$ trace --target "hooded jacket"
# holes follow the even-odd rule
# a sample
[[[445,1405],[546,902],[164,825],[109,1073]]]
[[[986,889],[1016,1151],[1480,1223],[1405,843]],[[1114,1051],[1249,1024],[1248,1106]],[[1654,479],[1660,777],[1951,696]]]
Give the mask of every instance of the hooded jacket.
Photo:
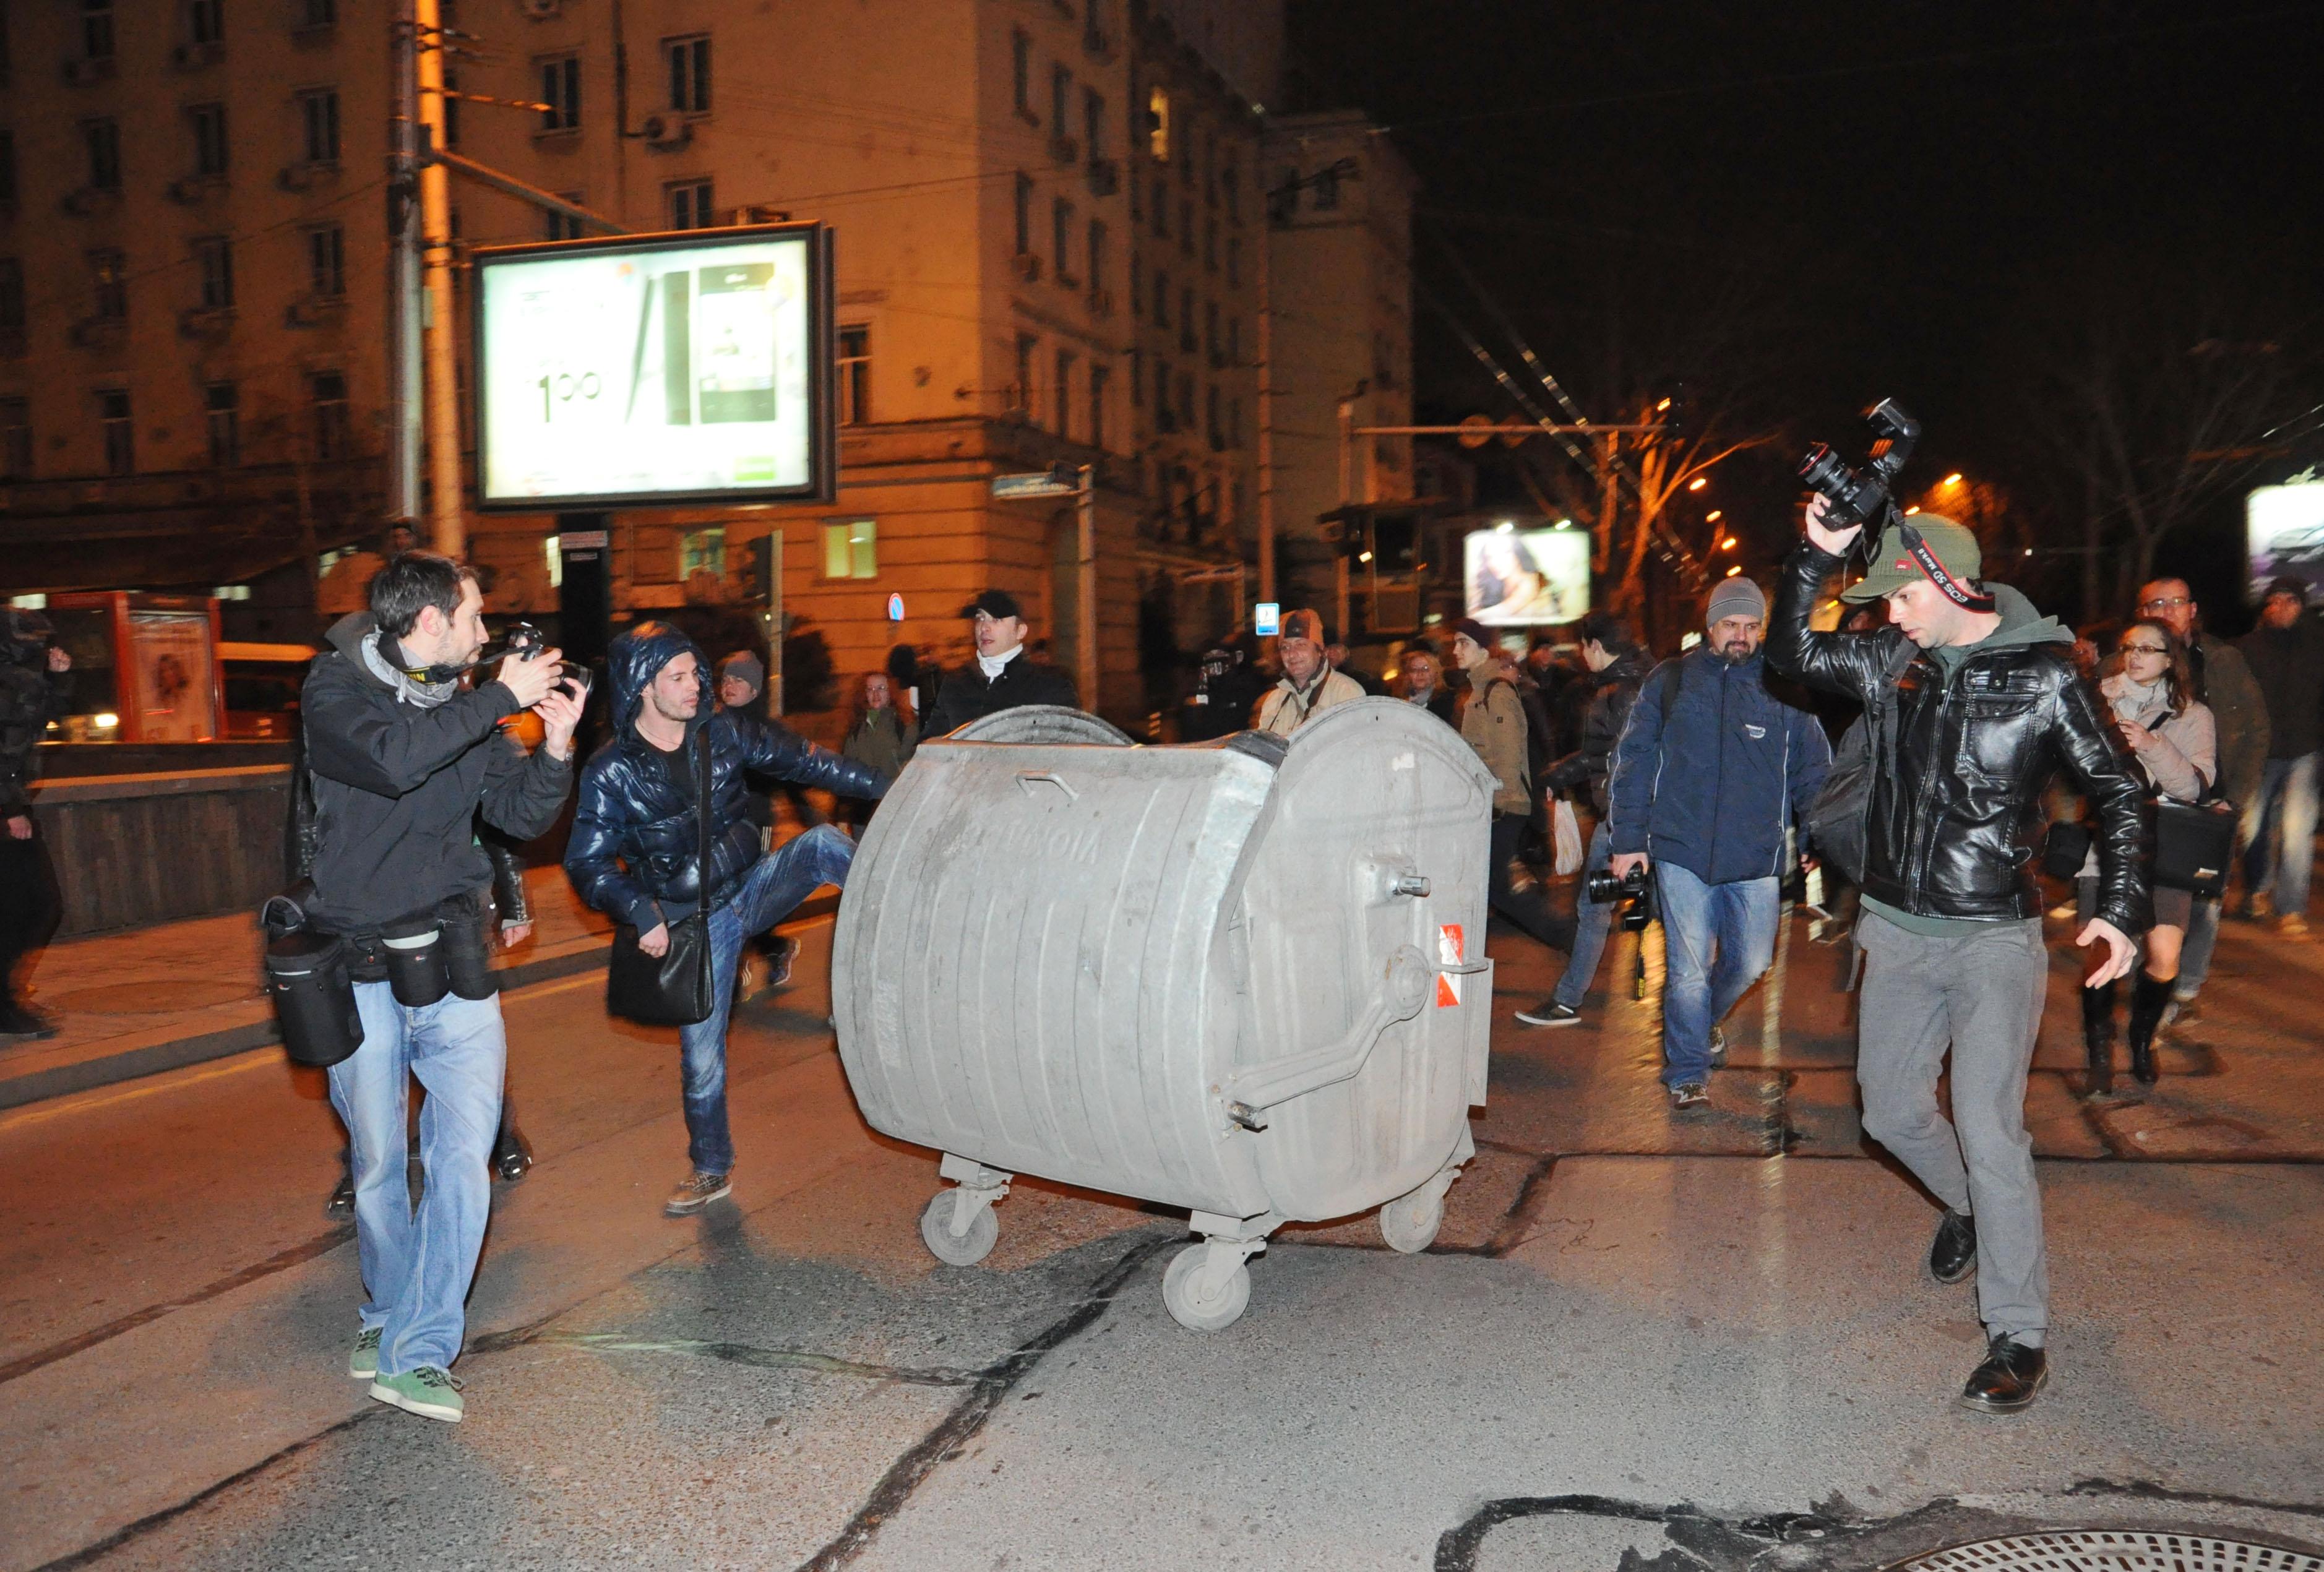
[[[608,657],[613,735],[586,764],[564,866],[577,892],[589,905],[643,931],[704,905],[728,901],[761,853],[761,834],[747,815],[745,770],[852,796],[879,798],[889,784],[879,773],[805,740],[785,726],[733,711],[715,712],[707,662],[689,638],[665,624],[647,624],[615,641]],[[687,726],[684,756],[668,760],[635,728],[650,685],[664,666],[684,653],[695,655],[701,703]],[[706,880],[698,865],[696,816],[692,787],[695,750],[706,735],[710,751],[709,872]],[[670,777],[673,767],[687,777],[684,792]]]
[[[1606,783],[1611,772],[1613,758],[1633,705],[1654,663],[1644,648],[1627,648],[1591,679],[1594,683],[1581,725],[1581,745],[1577,750],[1554,762],[1546,773],[1545,783],[1553,791],[1568,792],[1587,786],[1595,810],[1601,819],[1609,812]]]
[[[365,653],[377,633],[368,611],[342,618],[327,635],[331,648],[313,661],[301,691],[301,731],[313,795],[310,921],[326,932],[348,934],[374,933],[384,923],[436,908],[455,896],[472,896],[492,883],[492,866],[475,838],[476,817],[521,841],[551,829],[572,782],[571,765],[542,748],[530,757],[498,728],[521,708],[509,688],[495,681],[429,703],[411,686],[384,678]]]
[[[1897,679],[1893,713],[1877,740],[1866,836],[1865,897],[1913,917],[1967,921],[2018,921],[2038,916],[2043,905],[2032,874],[2044,786],[2061,762],[2076,776],[2098,818],[2101,871],[2097,915],[2127,935],[2152,925],[2145,858],[2144,790],[2092,691],[2070,661],[2072,635],[2007,585],[1992,585],[2001,626],[1974,647],[1915,651]],[[1766,645],[1770,665],[1807,685],[1870,704],[1905,636],[1894,625],[1859,634],[1816,633],[1808,623],[1814,599],[1844,561],[1805,542],[1784,567]]]
[[[1640,852],[1685,869],[1708,885],[1769,878],[1783,874],[1786,828],[1811,808],[1829,771],[1831,757],[1828,739],[1813,715],[1771,693],[1762,655],[1731,665],[1706,645],[1655,672],[1644,679],[1630,707],[1608,783],[1609,848],[1616,855]]]

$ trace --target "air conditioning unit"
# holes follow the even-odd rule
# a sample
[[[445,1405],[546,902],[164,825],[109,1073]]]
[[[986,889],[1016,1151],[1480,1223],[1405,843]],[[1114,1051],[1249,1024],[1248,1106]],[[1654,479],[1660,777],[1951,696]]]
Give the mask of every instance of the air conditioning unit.
[[[225,182],[217,177],[197,176],[183,178],[171,181],[165,189],[170,199],[182,205],[198,205],[223,188]]]
[[[1051,138],[1048,143],[1048,150],[1054,161],[1062,164],[1070,164],[1077,161],[1080,155],[1079,142],[1072,137],[1058,135]]]
[[[788,211],[775,208],[770,205],[749,205],[721,210],[719,223],[724,225],[754,225],[788,223],[791,216]]]
[[[1037,253],[1018,253],[1013,259],[1013,265],[1020,278],[1028,282],[1038,281],[1042,275],[1043,260]]]
[[[1108,159],[1093,159],[1086,167],[1087,179],[1093,193],[1100,197],[1111,197],[1119,189],[1120,180],[1119,166],[1115,161]]]
[[[276,184],[282,189],[294,192],[302,192],[312,188],[318,166],[303,163],[285,165],[278,173]]]
[[[111,79],[117,74],[115,61],[110,57],[67,60],[62,65],[62,75],[69,85],[84,86]]]
[[[233,308],[186,308],[179,313],[179,326],[181,336],[190,339],[214,341],[224,338],[231,329],[236,314]]]
[[[84,187],[67,193],[61,199],[60,206],[66,213],[77,216],[85,216],[114,210],[120,204],[120,192],[115,188]]]
[[[346,311],[346,296],[323,296],[309,293],[294,299],[286,309],[286,324],[294,327],[318,327],[337,325],[344,320]]]
[[[1102,60],[1109,60],[1112,56],[1115,46],[1112,35],[1102,29],[1092,27],[1085,30],[1083,43],[1086,52]]]
[[[693,139],[693,127],[691,123],[674,115],[654,115],[647,116],[641,124],[640,135],[650,147],[661,150],[674,150],[687,145]]]
[[[173,47],[170,57],[173,69],[184,71],[196,70],[217,62],[225,57],[223,41],[212,41],[200,43],[181,43]]]
[[[87,348],[103,348],[117,346],[125,335],[125,322],[124,318],[114,317],[90,317],[76,322],[69,331],[68,336],[74,345]]]

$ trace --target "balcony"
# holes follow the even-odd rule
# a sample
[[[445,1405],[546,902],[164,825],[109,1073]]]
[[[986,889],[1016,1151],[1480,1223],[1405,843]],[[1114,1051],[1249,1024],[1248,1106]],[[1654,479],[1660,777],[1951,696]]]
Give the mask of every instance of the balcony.
[[[1048,152],[1054,162],[1062,165],[1069,165],[1078,161],[1081,155],[1080,145],[1077,140],[1069,136],[1056,135],[1050,138],[1047,144]]]
[[[302,161],[284,166],[278,173],[276,183],[282,189],[292,192],[303,192],[336,180],[340,171],[339,163],[334,161]]]
[[[225,192],[228,186],[224,175],[189,176],[171,181],[166,188],[166,194],[172,202],[186,206],[198,206]]]
[[[94,350],[118,349],[125,340],[126,327],[125,317],[118,316],[97,316],[84,318],[75,323],[69,331],[69,338],[76,346]]]
[[[1043,270],[1043,260],[1039,254],[1028,252],[1016,253],[1012,260],[1014,270],[1025,282],[1038,282],[1041,277]]]
[[[225,47],[222,41],[214,40],[203,42],[183,42],[173,47],[170,57],[172,69],[183,72],[197,71],[222,61],[225,57]]]
[[[103,57],[68,59],[61,63],[61,75],[66,83],[75,86],[88,86],[114,79],[117,74],[116,61],[111,55]]]
[[[338,326],[344,323],[348,307],[345,294],[328,295],[309,292],[293,299],[285,310],[285,325],[294,328],[323,328]]]
[[[189,340],[214,344],[221,342],[229,336],[236,317],[236,311],[232,306],[223,307],[198,307],[186,308],[179,313],[179,329],[180,336]]]
[[[117,212],[123,199],[118,187],[84,187],[68,193],[61,200],[60,206],[65,213],[78,216],[92,216]]]

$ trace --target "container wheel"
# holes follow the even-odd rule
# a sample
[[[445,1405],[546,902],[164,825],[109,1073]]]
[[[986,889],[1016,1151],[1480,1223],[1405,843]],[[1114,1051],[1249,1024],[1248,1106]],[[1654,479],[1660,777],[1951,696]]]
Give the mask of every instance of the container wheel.
[[[1164,1303],[1174,1319],[1192,1331],[1216,1331],[1231,1325],[1241,1317],[1248,1306],[1251,1280],[1247,1265],[1238,1263],[1223,1284],[1212,1290],[1208,1297],[1195,1298],[1195,1288],[1211,1251],[1209,1245],[1194,1244],[1179,1252],[1165,1273],[1163,1286]]]
[[[1398,1253],[1416,1254],[1425,1251],[1437,1236],[1443,1217],[1443,1188],[1434,1181],[1382,1206],[1379,1215],[1379,1225],[1385,1242]]]
[[[990,1205],[980,1206],[966,1234],[956,1236],[949,1230],[958,1201],[956,1189],[949,1188],[937,1191],[920,1217],[920,1232],[925,1245],[936,1258],[949,1265],[965,1267],[982,1261],[993,1248],[998,1237],[998,1219]]]

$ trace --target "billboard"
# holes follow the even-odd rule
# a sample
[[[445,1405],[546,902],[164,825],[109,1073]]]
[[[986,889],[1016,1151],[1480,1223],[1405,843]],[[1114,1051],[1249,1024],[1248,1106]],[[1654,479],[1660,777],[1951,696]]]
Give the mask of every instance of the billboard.
[[[1591,536],[1579,529],[1494,529],[1470,532],[1464,539],[1464,613],[1490,627],[1515,627],[1565,623],[1579,620],[1589,609]]]
[[[2257,487],[2246,498],[2247,553],[2252,596],[2256,599],[2271,578],[2288,575],[2306,581],[2313,601],[2324,588],[2324,482]]]
[[[674,503],[831,501],[835,473],[829,230],[810,223],[488,248],[475,254],[475,360],[480,504],[487,510],[573,510]]]

